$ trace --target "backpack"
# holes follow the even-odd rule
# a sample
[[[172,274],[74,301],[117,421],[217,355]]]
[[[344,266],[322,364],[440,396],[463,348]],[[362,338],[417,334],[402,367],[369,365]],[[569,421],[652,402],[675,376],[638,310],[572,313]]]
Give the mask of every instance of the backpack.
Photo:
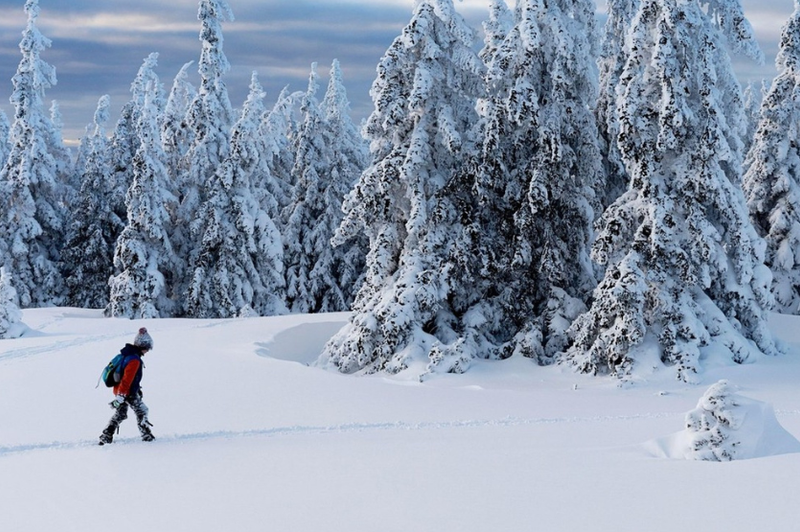
[[[100,379],[104,382],[107,387],[113,387],[120,383],[124,372],[125,366],[127,365],[126,356],[120,353],[113,357],[111,360],[103,370]]]

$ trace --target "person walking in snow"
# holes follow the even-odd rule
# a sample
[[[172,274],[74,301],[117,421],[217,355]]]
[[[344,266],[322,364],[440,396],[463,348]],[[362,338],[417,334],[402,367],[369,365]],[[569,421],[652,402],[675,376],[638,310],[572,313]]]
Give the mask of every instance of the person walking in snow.
[[[120,352],[124,357],[121,367],[123,368],[121,381],[113,389],[115,396],[114,400],[109,404],[116,411],[111,418],[108,425],[102,432],[99,443],[101,445],[112,443],[114,434],[118,431],[120,423],[128,418],[128,407],[132,408],[137,418],[137,424],[143,441],[153,441],[155,438],[150,428],[152,426],[148,420],[148,409],[142,399],[143,395],[140,383],[142,378],[144,365],[142,357],[153,348],[153,340],[146,328],[141,327],[132,344],[126,344]]]

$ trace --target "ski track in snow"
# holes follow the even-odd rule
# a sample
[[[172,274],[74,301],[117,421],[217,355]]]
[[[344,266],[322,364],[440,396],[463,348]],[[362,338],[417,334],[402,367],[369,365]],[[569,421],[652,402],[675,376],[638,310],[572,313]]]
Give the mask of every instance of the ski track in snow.
[[[86,337],[79,337],[69,340],[57,341],[46,345],[10,350],[0,354],[0,362],[10,360],[30,357],[67,348],[77,347],[81,346],[129,336],[129,333],[118,333]]]
[[[597,423],[682,416],[686,414],[674,412],[615,416],[574,417],[520,419],[511,417],[498,420],[468,420],[410,423],[401,421],[368,423],[351,423],[329,426],[295,426],[237,431],[226,430],[157,436],[156,441],[147,445],[171,443],[187,443],[198,441],[234,439],[252,437],[273,437],[312,434],[328,434],[395,430],[408,431],[427,431],[451,429],[464,429],[488,427],[511,427],[531,425],[575,423]],[[47,450],[70,450],[98,446],[97,440],[80,440],[71,442],[58,442],[25,444],[9,446],[0,446],[0,457],[27,452]],[[126,445],[139,442],[139,438],[122,438],[115,441],[112,446]],[[800,411],[794,411],[793,414],[800,414]]]
[[[329,434],[396,430],[405,431],[430,431],[452,429],[464,429],[488,427],[513,427],[533,425],[579,423],[600,423],[664,418],[685,416],[685,412],[664,412],[614,416],[572,417],[537,418],[523,419],[510,417],[497,420],[465,420],[411,423],[401,421],[368,423],[350,423],[328,426],[294,426],[236,431],[223,430],[183,434],[170,434],[158,436],[155,442],[148,443],[147,446],[172,443],[189,443],[198,441],[221,440],[255,437],[274,437],[313,434]],[[0,458],[10,455],[38,451],[72,450],[99,446],[97,440],[80,440],[71,442],[59,442],[24,444],[8,446],[0,446]],[[111,446],[119,446],[139,443],[139,438],[122,438],[115,441]],[[800,410],[776,410],[776,416],[791,416],[800,415]]]

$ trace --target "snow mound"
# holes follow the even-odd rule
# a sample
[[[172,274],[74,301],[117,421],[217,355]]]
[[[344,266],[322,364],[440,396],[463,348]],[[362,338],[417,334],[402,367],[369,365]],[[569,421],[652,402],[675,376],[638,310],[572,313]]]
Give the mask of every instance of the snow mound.
[[[736,387],[725,380],[721,380],[710,387],[700,399],[696,408],[686,414],[685,430],[645,444],[655,456],[667,458],[713,461],[725,461],[750,459],[788,453],[800,452],[800,442],[784,429],[776,419],[772,405],[736,394]]]

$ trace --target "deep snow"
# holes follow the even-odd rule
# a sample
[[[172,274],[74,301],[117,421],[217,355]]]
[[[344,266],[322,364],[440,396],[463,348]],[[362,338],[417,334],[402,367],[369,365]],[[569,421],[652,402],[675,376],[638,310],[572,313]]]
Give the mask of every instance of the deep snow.
[[[0,341],[0,531],[301,531],[305,532],[592,531],[795,531],[799,529],[800,453],[790,451],[800,432],[800,318],[772,315],[771,327],[790,345],[788,355],[741,366],[710,360],[698,386],[678,383],[671,369],[660,370],[622,389],[613,379],[582,376],[560,367],[538,367],[526,359],[478,363],[464,376],[433,376],[421,384],[411,375],[344,376],[311,366],[322,345],[346,319],[346,314],[224,320],[128,320],[103,318],[100,312],[75,309],[24,310],[24,321],[31,329],[20,339]],[[696,408],[706,389],[722,378],[734,384],[741,395],[774,408],[775,420],[758,426],[768,440],[785,429],[789,444],[781,454],[723,463],[674,459],[675,434],[683,431],[685,414]],[[109,390],[94,387],[103,364],[144,324],[153,335],[156,347],[147,356],[143,386],[157,442],[138,442],[134,419],[126,421],[116,444],[99,448],[96,438],[111,415]]]

